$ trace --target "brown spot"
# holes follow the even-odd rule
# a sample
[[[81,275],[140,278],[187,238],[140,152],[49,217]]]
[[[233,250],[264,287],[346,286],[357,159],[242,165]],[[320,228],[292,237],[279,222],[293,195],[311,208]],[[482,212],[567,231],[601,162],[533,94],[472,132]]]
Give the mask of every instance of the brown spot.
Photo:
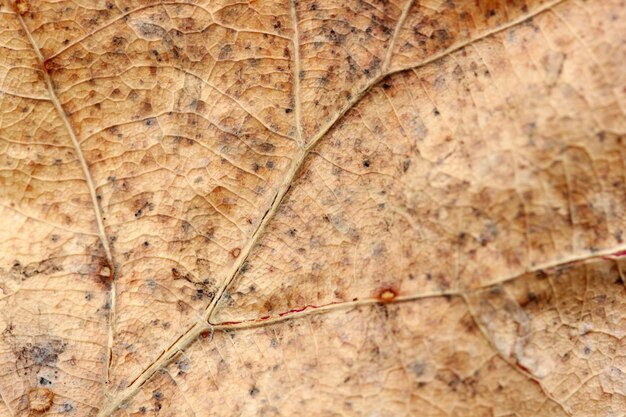
[[[225,188],[220,186],[217,186],[210,192],[209,197],[212,203],[217,206],[220,211],[227,215],[237,206],[236,201],[233,197],[231,192]]]
[[[52,72],[54,70],[59,69],[59,65],[54,62],[54,60],[49,59],[45,59],[43,65],[44,70],[48,73]]]
[[[28,4],[27,0],[16,0],[14,4],[14,8],[15,12],[21,15],[23,15],[27,14],[30,10],[29,4]]]
[[[469,334],[475,334],[478,329],[478,327],[474,319],[471,314],[470,316],[469,314],[463,317],[460,322],[463,326],[464,330]]]
[[[525,294],[518,300],[518,304],[523,308],[524,308],[531,304],[536,303],[539,301],[539,296],[530,290],[529,292]]]
[[[393,300],[397,297],[397,292],[395,289],[389,288],[382,288],[378,293],[377,298],[380,300],[384,302],[389,302]]]
[[[53,403],[54,393],[50,389],[44,388],[38,388],[36,389],[32,389],[28,394],[29,408],[31,411],[42,412],[49,410]]]
[[[236,248],[235,248],[230,251],[230,255],[234,258],[240,257],[239,256],[241,252],[241,249],[238,247]]]
[[[182,313],[187,313],[189,309],[189,307],[186,303],[181,300],[178,300],[176,306],[178,311]]]
[[[97,264],[97,268],[96,273],[94,277],[96,281],[103,285],[105,288],[109,288],[113,279],[114,275],[114,271],[113,266],[109,263],[107,259],[102,257],[100,257],[96,260]]]

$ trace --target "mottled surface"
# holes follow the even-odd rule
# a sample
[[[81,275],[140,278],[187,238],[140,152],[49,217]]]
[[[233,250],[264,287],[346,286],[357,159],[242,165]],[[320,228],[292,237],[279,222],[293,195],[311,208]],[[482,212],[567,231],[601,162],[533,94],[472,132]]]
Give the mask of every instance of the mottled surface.
[[[535,269],[623,246],[626,235],[626,195],[623,169],[626,163],[622,133],[626,127],[619,100],[625,100],[624,43],[610,41],[623,32],[625,15],[608,3],[599,4],[584,26],[573,30],[569,22],[580,12],[577,5],[566,3],[525,23],[476,42],[446,56],[431,65],[393,75],[374,87],[312,150],[266,232],[231,285],[211,321],[215,323],[246,320],[276,315],[306,306],[375,298],[388,286],[406,297],[479,287]]]
[[[95,414],[103,396],[107,350],[107,329],[111,296],[109,283],[102,270],[107,261],[99,236],[92,202],[80,162],[62,118],[52,102],[36,54],[7,3],[0,4],[0,152],[0,395],[13,415],[29,415],[32,410],[44,408],[51,413],[60,410],[66,403],[71,404],[79,415]],[[38,391],[52,388],[55,392],[49,397]]]
[[[471,294],[469,300],[478,321],[501,355],[508,357],[521,368],[538,378],[547,393],[574,415],[621,415],[626,405],[626,317],[623,312],[626,307],[625,263],[618,264],[611,262],[599,262],[576,266],[572,265],[561,267],[549,274],[540,273]]]
[[[462,299],[456,297],[448,299],[429,299],[416,302],[368,306],[316,315],[255,329],[216,333],[213,338],[201,339],[182,354],[162,372],[156,374],[118,415],[140,415],[144,406],[148,416],[160,407],[159,414],[167,415],[175,410],[182,415],[262,415],[353,416],[358,415],[393,416],[488,416],[492,415],[545,416],[566,416],[559,405],[543,397],[539,386],[516,371],[493,351],[476,326]]]
[[[118,416],[152,415],[197,415],[418,416],[564,416],[621,415],[626,405],[624,378],[626,367],[625,323],[626,289],[614,261],[599,261],[520,277],[503,285],[468,293],[467,297],[434,297],[403,302],[333,310],[325,314],[311,315],[257,328],[216,332],[212,337],[202,337],[146,383],[135,398],[119,412]]]
[[[621,0],[370,1],[209,0],[0,0],[0,398],[0,416],[221,415],[535,416],[621,416],[626,412],[624,266],[616,263],[626,246],[625,121],[626,93],[625,3]]]

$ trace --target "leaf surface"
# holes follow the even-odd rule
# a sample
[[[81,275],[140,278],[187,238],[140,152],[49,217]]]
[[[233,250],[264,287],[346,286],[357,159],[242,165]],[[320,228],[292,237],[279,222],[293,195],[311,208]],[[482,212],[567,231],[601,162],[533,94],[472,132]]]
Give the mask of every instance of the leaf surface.
[[[619,256],[625,249],[624,61],[624,1],[298,1],[55,1],[1,0],[0,5],[0,321],[0,415],[406,415],[622,415],[626,410],[624,378],[624,265]]]

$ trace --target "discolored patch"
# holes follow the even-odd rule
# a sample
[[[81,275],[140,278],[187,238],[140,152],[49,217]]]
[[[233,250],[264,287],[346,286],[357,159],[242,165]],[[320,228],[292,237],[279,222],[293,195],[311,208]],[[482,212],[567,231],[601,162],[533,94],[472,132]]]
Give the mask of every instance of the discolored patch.
[[[393,288],[383,288],[378,291],[377,296],[376,298],[383,302],[390,302],[394,300],[398,295],[397,290]]]
[[[30,9],[29,0],[14,0],[13,5],[14,9],[18,14],[23,15],[29,13]]]
[[[53,403],[55,395],[50,389],[44,388],[36,388],[29,391],[28,396],[28,405],[30,411],[39,412],[43,412],[48,411],[51,407]]]
[[[623,275],[609,268],[576,269],[585,258],[623,251],[624,220],[622,34],[624,30],[623,1],[527,0],[460,1],[316,0],[312,1],[0,0],[0,297],[1,414],[113,416],[137,412],[148,415],[371,415],[590,416],[598,412],[618,414],[624,404],[619,340],[623,339]],[[485,290],[479,303],[470,306],[471,292]]]
[[[15,349],[15,354],[20,371],[17,371],[26,375],[38,370],[42,367],[56,367],[59,357],[67,349],[67,343],[56,339],[41,343],[28,343]]]

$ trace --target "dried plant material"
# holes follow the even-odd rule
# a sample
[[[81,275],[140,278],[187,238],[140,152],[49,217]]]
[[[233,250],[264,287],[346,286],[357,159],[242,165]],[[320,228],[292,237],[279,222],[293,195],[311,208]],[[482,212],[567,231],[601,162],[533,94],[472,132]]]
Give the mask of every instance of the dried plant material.
[[[517,0],[469,1],[252,0],[245,2],[194,0],[0,0],[0,376],[0,416],[64,415],[79,416],[268,416],[291,415],[324,416],[619,416],[626,413],[626,287],[624,281],[626,242],[626,117],[626,10],[623,0]]]

